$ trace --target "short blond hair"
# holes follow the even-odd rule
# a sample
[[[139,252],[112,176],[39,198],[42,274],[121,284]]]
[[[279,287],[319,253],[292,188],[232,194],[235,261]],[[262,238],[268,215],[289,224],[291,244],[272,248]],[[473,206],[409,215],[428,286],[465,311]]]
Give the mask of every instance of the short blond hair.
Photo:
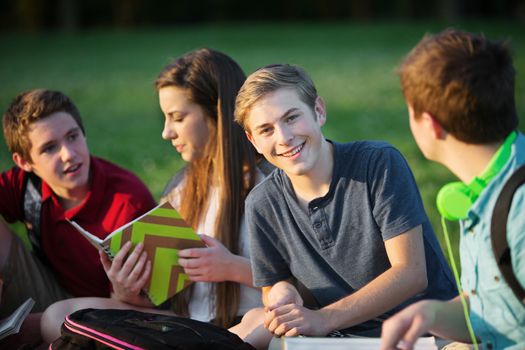
[[[289,89],[296,92],[301,100],[313,110],[315,109],[315,103],[318,96],[315,86],[312,80],[303,68],[295,65],[285,64],[277,64],[263,67],[252,73],[243,84],[236,98],[235,109],[235,121],[241,125],[244,129],[249,131],[246,124],[248,114],[253,106],[262,98],[268,94],[276,91],[280,89]]]

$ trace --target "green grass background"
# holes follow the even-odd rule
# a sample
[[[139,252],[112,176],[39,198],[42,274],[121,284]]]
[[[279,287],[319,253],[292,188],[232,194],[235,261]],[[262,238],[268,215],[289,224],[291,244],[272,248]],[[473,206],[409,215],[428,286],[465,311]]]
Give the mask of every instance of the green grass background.
[[[269,23],[225,25],[212,24],[183,27],[127,31],[95,30],[73,34],[56,33],[16,34],[4,33],[0,35],[0,109],[3,113],[11,99],[20,91],[41,87],[62,90],[76,102],[84,118],[91,153],[115,162],[136,172],[158,199],[166,182],[182,165],[180,157],[160,136],[163,122],[153,84],[156,75],[171,59],[196,48],[211,47],[229,54],[249,73],[266,64],[287,62],[301,65],[310,73],[327,105],[328,119],[323,131],[327,137],[341,142],[364,139],[379,139],[388,141],[400,149],[407,159],[415,175],[429,216],[439,238],[443,242],[438,213],[435,207],[435,196],[440,186],[455,179],[444,167],[426,161],[420,153],[410,133],[406,108],[400,90],[395,68],[405,54],[427,32],[436,32],[451,26],[469,31],[482,32],[492,39],[511,39],[517,73],[517,94],[518,111],[523,121],[525,89],[525,24],[511,21],[446,23],[421,21],[416,22],[326,23],[301,23],[285,24]],[[0,135],[0,170],[8,169],[13,163]]]

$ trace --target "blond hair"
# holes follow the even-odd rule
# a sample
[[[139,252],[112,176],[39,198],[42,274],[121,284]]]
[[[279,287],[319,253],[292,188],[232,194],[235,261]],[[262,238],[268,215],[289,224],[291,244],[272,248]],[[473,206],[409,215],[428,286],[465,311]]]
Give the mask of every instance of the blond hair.
[[[318,96],[314,83],[305,70],[298,66],[287,64],[278,64],[266,66],[257,70],[250,75],[248,77],[242,86],[237,96],[235,106],[235,121],[241,125],[244,129],[249,131],[246,124],[247,117],[252,107],[262,98],[268,94],[276,91],[280,89],[289,89],[295,91],[303,102],[313,110],[315,109],[315,103]]]

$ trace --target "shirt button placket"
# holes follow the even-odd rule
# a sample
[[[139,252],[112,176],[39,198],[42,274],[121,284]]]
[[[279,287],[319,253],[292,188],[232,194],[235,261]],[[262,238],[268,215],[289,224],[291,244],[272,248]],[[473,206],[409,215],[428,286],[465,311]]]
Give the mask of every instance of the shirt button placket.
[[[324,213],[322,209],[317,206],[310,207],[310,218],[312,225],[312,227],[318,240],[320,244],[322,249],[325,249],[333,245],[333,240],[329,232],[328,223],[326,222],[326,218]]]

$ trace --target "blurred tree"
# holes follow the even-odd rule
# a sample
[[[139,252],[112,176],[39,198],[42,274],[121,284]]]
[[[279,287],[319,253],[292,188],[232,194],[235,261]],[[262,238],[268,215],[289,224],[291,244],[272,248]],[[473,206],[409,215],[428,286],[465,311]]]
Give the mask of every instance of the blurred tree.
[[[134,26],[138,24],[139,17],[144,1],[140,0],[111,0],[114,23],[117,27],[130,27]]]
[[[45,11],[46,5],[45,0],[19,0],[14,2],[14,14],[18,23],[18,27],[28,31],[36,31],[40,29],[44,26]]]
[[[76,31],[79,27],[79,0],[59,0],[58,7],[58,24],[60,28],[64,31]]]
[[[459,18],[460,14],[459,10],[460,10],[459,4],[462,2],[458,0],[442,0],[438,2],[438,9],[439,17],[448,20],[455,20]]]
[[[380,18],[399,19],[424,18],[434,18],[450,20],[465,18],[507,18],[525,20],[525,0],[429,0],[425,1],[411,0],[266,0],[262,2],[250,2],[243,0],[197,0],[193,1],[153,0],[1,0],[0,5],[0,28],[13,28],[32,31],[44,29],[61,29],[68,31],[89,27],[128,27],[150,25],[168,25],[208,21],[285,20],[335,20],[345,19],[366,20]]]
[[[373,17],[372,9],[373,5],[373,2],[369,0],[352,0],[354,1],[350,1],[350,7],[351,17],[357,19],[363,20],[364,19],[369,19]]]

